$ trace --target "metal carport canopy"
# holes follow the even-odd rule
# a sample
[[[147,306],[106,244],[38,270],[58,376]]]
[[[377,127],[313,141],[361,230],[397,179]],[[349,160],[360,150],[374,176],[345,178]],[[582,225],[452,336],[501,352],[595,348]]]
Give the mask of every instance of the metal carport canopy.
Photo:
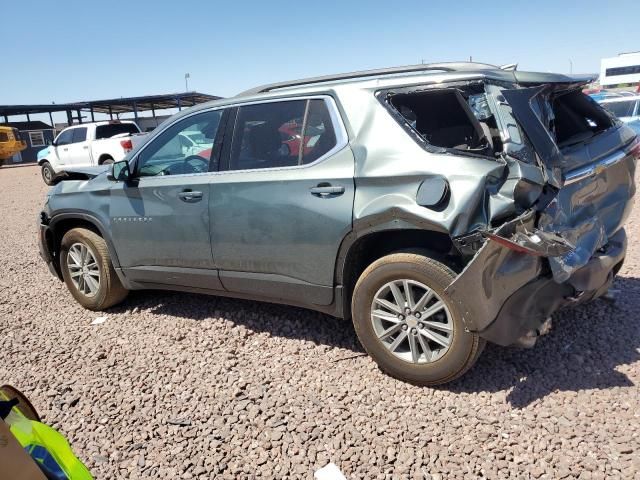
[[[91,111],[95,113],[115,114],[130,113],[136,114],[142,111],[158,110],[187,107],[213,100],[219,99],[223,97],[196,92],[185,92],[180,93],[132,97],[64,103],[21,105],[0,105],[0,116],[7,116],[24,115],[59,112],[86,111]]]

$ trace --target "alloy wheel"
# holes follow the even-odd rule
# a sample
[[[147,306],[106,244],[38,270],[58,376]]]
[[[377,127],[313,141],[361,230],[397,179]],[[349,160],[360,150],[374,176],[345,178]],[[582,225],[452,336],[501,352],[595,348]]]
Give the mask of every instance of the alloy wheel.
[[[100,287],[100,269],[94,254],[89,247],[82,243],[75,243],[68,249],[67,260],[67,268],[72,281],[78,291],[88,297],[96,295]]]
[[[453,339],[453,322],[448,307],[436,292],[421,282],[408,279],[401,279],[391,281],[382,286],[375,295],[371,307],[371,319],[374,330],[380,342],[395,356],[405,361],[416,364],[424,364],[433,362],[442,357],[449,349]]]

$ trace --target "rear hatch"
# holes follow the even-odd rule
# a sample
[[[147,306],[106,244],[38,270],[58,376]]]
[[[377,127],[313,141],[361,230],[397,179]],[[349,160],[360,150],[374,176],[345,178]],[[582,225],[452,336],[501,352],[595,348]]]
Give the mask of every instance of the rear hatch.
[[[499,344],[508,345],[536,321],[544,319],[560,306],[587,300],[603,293],[612,279],[611,272],[620,266],[626,245],[622,227],[630,212],[635,191],[635,163],[640,154],[640,145],[634,131],[617,120],[580,91],[585,82],[573,81],[535,84],[520,74],[518,88],[487,84],[487,98],[504,138],[504,154],[510,169],[509,175],[541,186],[540,194],[521,215],[493,229],[481,233],[487,239],[447,290],[462,311],[467,328]],[[499,315],[510,317],[513,323],[493,322]],[[524,137],[523,142],[512,142],[510,138]],[[540,168],[522,169],[524,163]],[[522,145],[529,153],[523,156]]]
[[[548,183],[546,193],[535,207],[540,213],[537,226],[541,231],[558,234],[573,247],[565,255],[548,257],[554,278],[559,282],[567,280],[573,272],[587,263],[596,251],[606,245],[609,239],[621,228],[629,214],[635,189],[635,161],[640,148],[634,131],[617,120],[589,97],[580,92],[584,82],[571,82],[546,84],[500,91],[510,106],[514,116],[534,147]]]

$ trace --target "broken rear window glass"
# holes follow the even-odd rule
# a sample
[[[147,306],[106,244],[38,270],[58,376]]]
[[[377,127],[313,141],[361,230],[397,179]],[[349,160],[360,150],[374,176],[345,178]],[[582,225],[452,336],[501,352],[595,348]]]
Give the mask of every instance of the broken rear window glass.
[[[402,115],[412,128],[420,134],[426,142],[433,146],[488,155],[492,153],[490,126],[478,122],[479,118],[486,120],[481,98],[476,98],[474,102],[475,115],[460,91],[456,89],[436,89],[416,92],[393,94],[389,99],[391,105]]]
[[[612,119],[606,111],[591,98],[579,91],[574,90],[568,93],[560,94],[552,98],[553,119],[551,119],[550,130],[555,133],[556,142],[561,148],[588,140],[596,134],[609,128],[613,125]]]

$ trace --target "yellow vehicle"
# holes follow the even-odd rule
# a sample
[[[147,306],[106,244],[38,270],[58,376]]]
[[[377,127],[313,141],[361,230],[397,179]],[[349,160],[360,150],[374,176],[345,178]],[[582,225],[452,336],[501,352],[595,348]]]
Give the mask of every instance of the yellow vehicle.
[[[19,131],[17,129],[7,126],[0,126],[0,167],[7,160],[17,153],[27,148],[27,145],[25,141],[21,139]]]

